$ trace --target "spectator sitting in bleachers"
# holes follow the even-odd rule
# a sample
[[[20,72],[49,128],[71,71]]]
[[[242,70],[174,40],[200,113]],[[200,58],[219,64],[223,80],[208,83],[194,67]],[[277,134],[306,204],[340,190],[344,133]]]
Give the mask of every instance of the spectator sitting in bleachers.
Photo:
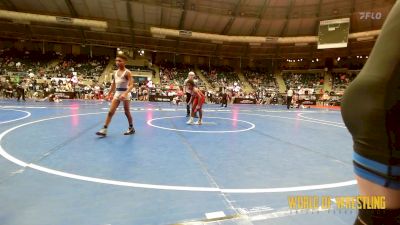
[[[10,72],[16,74],[26,76],[24,75],[43,73],[43,72],[47,65],[50,61],[56,58],[54,52],[48,52],[42,55],[42,52],[34,51],[20,51],[13,49],[0,50],[0,75],[5,75]]]
[[[265,89],[271,91],[275,91],[277,88],[276,81],[272,73],[262,69],[258,68],[253,69],[251,68],[246,68],[243,73],[246,78],[253,88],[257,90],[263,90]]]
[[[68,55],[61,60],[57,65],[47,71],[46,71],[51,77],[55,77],[70,78],[72,77],[74,73],[81,75],[83,79],[88,79],[96,81],[100,76],[104,70],[109,61],[109,56],[96,56],[91,58],[86,55],[75,56],[71,55]]]
[[[161,83],[164,85],[170,84],[172,80],[175,86],[179,86],[183,85],[184,81],[187,77],[188,72],[193,71],[193,67],[189,65],[185,64],[178,63],[174,65],[173,63],[169,62],[163,62],[160,66],[160,73]],[[198,78],[196,75],[195,79],[198,80]]]
[[[201,72],[208,81],[214,88],[225,87],[231,87],[236,83],[241,86],[243,86],[241,83],[237,73],[236,73],[232,67],[224,65],[225,66],[213,66],[209,69],[208,66],[203,65],[199,66]]]
[[[323,87],[324,81],[324,77],[322,74],[308,73],[299,73],[295,74],[291,73],[286,73],[282,75],[285,82],[287,88],[290,87],[294,87],[295,89],[308,88],[314,89],[315,92],[319,93],[320,89],[324,88]]]
[[[333,87],[332,91],[336,94],[334,95],[343,95],[344,91],[349,85],[356,77],[359,71],[355,71],[357,72],[348,72],[336,73],[332,73],[333,83]]]

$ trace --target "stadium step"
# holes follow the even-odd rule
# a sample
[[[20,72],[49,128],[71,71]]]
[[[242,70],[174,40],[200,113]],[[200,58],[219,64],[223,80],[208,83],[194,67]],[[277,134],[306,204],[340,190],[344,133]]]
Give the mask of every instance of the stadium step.
[[[333,81],[331,72],[326,72],[324,76],[324,84],[323,89],[324,93],[326,91],[331,92],[333,84],[332,81]]]
[[[212,90],[213,89],[212,86],[203,75],[197,65],[195,67],[195,72],[196,74],[201,80],[208,90]]]
[[[152,80],[154,84],[160,84],[161,82],[160,74],[160,70],[158,66],[154,64],[153,64],[151,68],[154,69],[155,73],[155,75]]]
[[[243,88],[244,92],[249,93],[253,93],[254,91],[253,87],[252,87],[248,81],[244,76],[242,72],[238,72],[238,76],[240,80],[243,84]]]
[[[110,60],[108,64],[104,70],[99,78],[99,82],[102,83],[104,81],[111,81],[112,79],[112,75],[110,75],[112,72],[114,64],[115,64],[114,59],[115,58],[110,58]]]
[[[275,74],[276,82],[278,85],[280,94],[281,93],[286,93],[286,86],[283,78],[282,73],[278,73],[280,74]]]

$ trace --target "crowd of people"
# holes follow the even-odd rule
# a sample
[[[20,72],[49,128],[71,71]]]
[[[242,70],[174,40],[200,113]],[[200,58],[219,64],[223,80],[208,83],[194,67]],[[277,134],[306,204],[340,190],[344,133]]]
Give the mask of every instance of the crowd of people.
[[[199,67],[202,74],[213,87],[227,87],[238,86],[242,86],[241,82],[238,76],[238,75],[231,66],[224,65],[222,66],[214,66],[210,67],[205,65],[200,65]]]
[[[285,82],[286,87],[296,87],[297,89],[306,88],[312,88],[316,90],[322,89],[325,81],[324,80],[324,75],[322,74],[308,73],[307,72],[303,73],[293,73],[289,72],[291,73],[283,73],[283,78]]]
[[[73,77],[75,75],[81,76],[81,78],[96,81],[104,70],[110,59],[108,56],[95,56],[91,57],[86,55],[73,56],[75,55],[67,55],[61,59],[57,65],[48,68],[45,75],[48,77],[69,78]]]
[[[48,52],[44,53],[35,51],[21,51],[11,48],[2,50],[0,56],[0,96],[7,98],[15,98],[25,100],[25,96],[29,98],[33,98],[37,100],[46,98],[50,95],[57,93],[66,96],[66,93],[74,93],[67,96],[70,97],[84,99],[100,99],[107,84],[98,83],[98,79],[109,62],[109,56],[98,56],[90,57],[86,55],[81,55],[77,56],[69,55],[63,56],[59,53],[55,52]]]
[[[292,74],[288,73],[283,75],[287,90],[291,89],[293,92],[293,101],[297,103],[300,98],[300,100],[315,101],[317,105],[330,106],[336,106],[340,105],[344,92],[355,78],[358,74],[357,70],[352,72],[331,72],[331,80],[326,81],[333,85],[331,91],[323,91],[324,78],[322,75],[308,74],[309,73],[301,74]]]
[[[48,52],[44,54],[42,52],[34,51],[22,50],[24,51],[19,51],[13,48],[6,49],[0,50],[0,75],[8,75],[15,74],[22,75],[43,74],[45,70],[48,65],[52,60],[57,59],[57,54],[54,52]]]
[[[1,51],[0,58],[0,96],[7,98],[16,98],[24,100],[26,98],[43,99],[52,94],[63,97],[82,99],[103,99],[110,89],[110,83],[100,82],[98,79],[111,59],[107,56],[97,56],[93,57],[68,55],[64,56],[54,52],[44,54],[36,52],[23,51],[23,52],[9,49]],[[276,80],[272,73],[264,69],[247,67],[242,71],[245,77],[254,89],[252,93],[246,92],[242,89],[243,85],[234,69],[229,66],[215,66],[211,67],[200,65],[199,68],[202,74],[212,85],[212,89],[207,89],[201,82],[199,76],[195,75],[194,79],[207,98],[208,103],[225,104],[233,101],[237,98],[254,100],[256,104],[279,104],[285,101],[284,94],[279,92]],[[176,102],[182,102],[180,94],[184,88],[184,82],[187,77],[188,72],[194,70],[194,66],[180,63],[173,63],[166,61],[159,65],[161,82],[155,85],[150,79],[137,82],[130,95],[131,100],[146,101],[151,100],[151,96],[165,96],[170,97]],[[355,77],[357,73],[332,73],[332,79],[333,88],[331,93],[323,93],[324,75],[306,72],[302,73],[283,72],[283,77],[286,87],[290,87],[300,96],[312,94],[318,94],[321,101],[325,103],[331,101],[335,96],[340,95],[343,91]],[[148,71],[143,67],[127,66],[129,70]],[[18,77],[12,73],[20,73]]]
[[[88,85],[74,83],[68,79],[59,79],[55,78],[49,79],[44,79],[30,78],[28,77],[23,79],[18,82],[12,82],[7,79],[0,79],[0,96],[8,99],[15,98],[25,100],[25,98],[31,98],[36,100],[44,98],[51,94],[56,94],[64,96],[64,97],[80,99],[101,99],[104,90],[106,85],[105,84],[95,83],[91,85],[87,84]]]
[[[245,69],[243,73],[246,78],[250,84],[255,90],[260,91],[266,90],[269,91],[276,91],[278,87],[277,88],[276,80],[272,73],[260,68],[249,68],[249,67]]]
[[[165,61],[159,65],[160,71],[160,75],[161,83],[165,85],[168,84],[172,84],[176,86],[182,86],[187,76],[188,72],[193,71],[193,67],[187,64],[177,63],[175,64],[171,62]]]
[[[12,76],[14,75],[23,77],[26,76],[46,79],[54,77],[61,78],[71,78],[75,74],[84,79],[96,80],[104,70],[109,61],[109,56],[96,56],[90,57],[86,55],[78,55],[80,56],[68,55],[63,56],[59,53],[55,52],[48,52],[44,53],[36,51],[29,51],[27,50],[21,51],[11,48],[0,51],[0,75],[8,75]]]
[[[343,72],[337,73],[333,72],[332,74],[333,84],[332,90],[335,94],[339,95],[343,95],[345,90],[349,85],[356,77],[358,74],[358,72]]]

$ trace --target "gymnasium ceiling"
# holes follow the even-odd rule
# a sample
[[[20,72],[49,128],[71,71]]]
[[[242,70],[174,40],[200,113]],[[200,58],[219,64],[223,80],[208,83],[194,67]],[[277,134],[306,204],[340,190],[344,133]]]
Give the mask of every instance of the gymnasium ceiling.
[[[288,57],[300,55],[311,56],[317,54],[333,54],[329,51],[317,51],[315,45],[301,46],[288,45],[280,46],[265,44],[258,46],[251,46],[247,44],[227,43],[213,43],[206,41],[167,37],[162,39],[153,37],[148,29],[152,26],[209,33],[233,35],[268,36],[286,37],[293,36],[317,35],[319,20],[351,17],[351,33],[356,32],[380,29],[395,0],[127,0],[0,0],[0,9],[57,16],[82,18],[107,21],[109,28],[105,31],[96,31],[86,28],[40,23],[20,24],[5,20],[0,20],[0,37],[7,38],[15,38],[27,40],[96,45],[118,47],[131,47],[133,42],[135,47],[159,52],[186,53],[227,57],[240,57],[260,58]],[[350,43],[350,48],[335,50],[340,54],[358,54],[371,48],[373,41]],[[360,19],[360,12],[373,12],[382,14],[381,20],[365,19]]]

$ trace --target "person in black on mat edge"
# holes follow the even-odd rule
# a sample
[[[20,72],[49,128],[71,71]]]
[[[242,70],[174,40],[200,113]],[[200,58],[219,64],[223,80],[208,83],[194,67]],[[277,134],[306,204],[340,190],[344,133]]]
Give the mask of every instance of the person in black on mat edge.
[[[20,100],[22,96],[22,100],[25,101],[26,101],[25,98],[25,83],[26,82],[22,81],[17,85],[17,101],[21,101]]]
[[[221,107],[227,107],[228,100],[228,96],[227,91],[225,85],[221,87],[221,95],[222,99],[221,100]]]

